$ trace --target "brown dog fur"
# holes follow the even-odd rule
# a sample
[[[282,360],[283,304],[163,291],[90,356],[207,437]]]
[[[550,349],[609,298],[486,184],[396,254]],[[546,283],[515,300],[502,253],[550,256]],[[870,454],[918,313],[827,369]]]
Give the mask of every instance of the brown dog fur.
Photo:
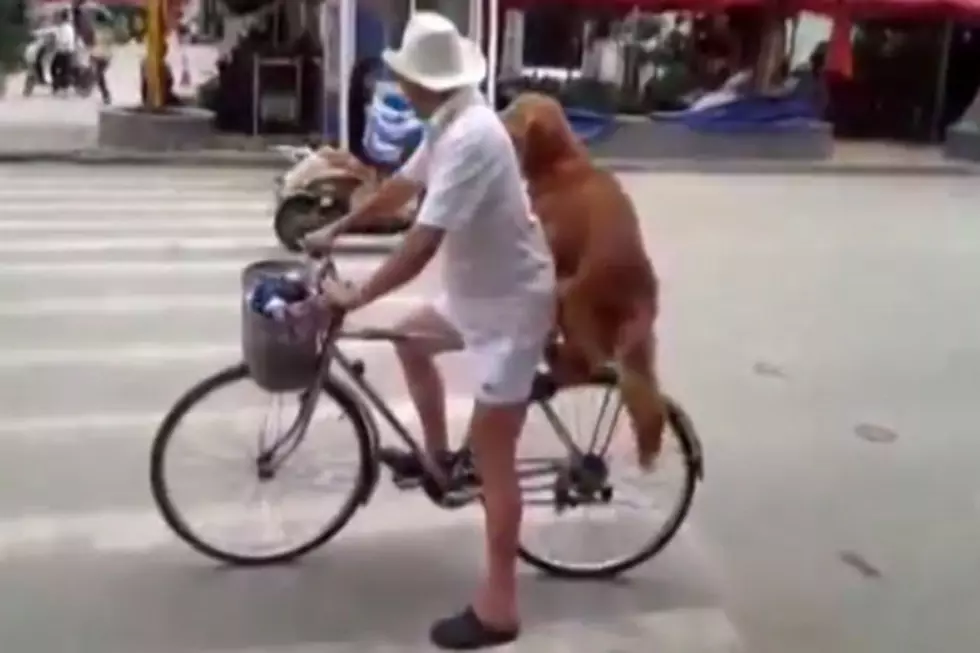
[[[653,327],[658,308],[658,282],[645,250],[634,205],[614,176],[594,166],[589,155],[572,130],[560,105],[548,96],[532,93],[521,94],[502,116],[520,157],[533,209],[544,226],[556,263],[559,282],[559,329],[563,341],[552,349],[549,361],[557,376],[565,383],[581,383],[594,371],[612,361],[618,373],[620,392],[632,420],[640,465],[648,468],[660,452],[665,418],[665,407],[655,371],[655,341]]]

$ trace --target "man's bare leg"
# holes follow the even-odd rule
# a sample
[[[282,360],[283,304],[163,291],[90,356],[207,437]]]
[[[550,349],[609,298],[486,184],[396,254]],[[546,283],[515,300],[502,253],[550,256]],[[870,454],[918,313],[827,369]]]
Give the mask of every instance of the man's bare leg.
[[[431,306],[424,306],[412,312],[397,324],[396,329],[405,334],[426,334],[424,339],[403,341],[396,344],[396,353],[401,366],[411,399],[417,411],[423,432],[425,450],[433,461],[438,463],[448,450],[448,432],[446,410],[446,394],[443,379],[434,359],[438,354],[463,349],[462,337]],[[402,452],[383,451],[383,459],[400,475],[411,476],[422,472],[411,457]]]
[[[469,430],[476,469],[481,479],[485,520],[487,565],[486,576],[480,588],[474,608],[482,621],[489,626],[504,629],[516,628],[518,621],[516,576],[517,558],[522,510],[522,503],[516,466],[516,451],[527,413],[527,404],[489,405],[476,402]]]
[[[519,623],[517,603],[517,555],[522,514],[522,504],[516,468],[516,449],[527,411],[526,404],[492,405],[476,401],[470,424],[469,435],[477,472],[481,479],[485,518],[486,574],[470,607],[455,615],[436,622],[430,632],[430,639],[438,648],[454,650],[470,650],[501,645],[514,641],[518,637]]]

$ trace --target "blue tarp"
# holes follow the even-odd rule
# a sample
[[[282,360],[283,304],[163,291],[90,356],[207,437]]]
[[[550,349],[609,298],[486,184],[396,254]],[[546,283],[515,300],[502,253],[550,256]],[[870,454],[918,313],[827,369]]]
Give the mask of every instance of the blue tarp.
[[[675,112],[659,112],[650,115],[653,120],[679,123],[698,131],[734,133],[764,132],[796,129],[819,120],[819,114],[810,98],[797,94],[793,94],[783,97],[751,97],[739,98],[725,104],[698,109]]]
[[[600,113],[584,109],[565,107],[565,114],[576,135],[586,144],[607,137],[615,128],[616,119],[614,115]]]

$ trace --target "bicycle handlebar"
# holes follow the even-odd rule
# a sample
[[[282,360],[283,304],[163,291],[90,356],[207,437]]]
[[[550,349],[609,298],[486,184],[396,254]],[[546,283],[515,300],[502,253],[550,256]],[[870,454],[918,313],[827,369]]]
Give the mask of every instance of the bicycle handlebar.
[[[341,282],[336,263],[332,251],[324,251],[314,252],[306,251],[303,255],[308,273],[311,296],[318,296],[322,294],[322,284],[326,280]],[[330,304],[329,320],[326,326],[327,336],[333,335],[340,329],[346,317],[346,310]]]
[[[320,294],[321,285],[325,279],[339,280],[339,275],[335,261],[331,252],[304,252],[304,257],[309,278],[313,294]]]

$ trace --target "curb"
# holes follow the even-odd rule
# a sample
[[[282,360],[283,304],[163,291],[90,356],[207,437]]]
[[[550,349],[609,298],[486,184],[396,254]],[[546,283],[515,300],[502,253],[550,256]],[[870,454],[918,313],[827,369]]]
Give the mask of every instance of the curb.
[[[827,175],[963,177],[980,174],[980,166],[970,162],[949,160],[925,164],[858,162],[751,160],[647,160],[599,158],[598,162],[609,169],[618,172],[651,173],[658,172],[739,175]],[[93,149],[70,150],[0,151],[0,163],[17,164],[123,165],[248,168],[284,170],[288,163],[278,154],[260,151],[254,152],[227,150],[158,152]]]

